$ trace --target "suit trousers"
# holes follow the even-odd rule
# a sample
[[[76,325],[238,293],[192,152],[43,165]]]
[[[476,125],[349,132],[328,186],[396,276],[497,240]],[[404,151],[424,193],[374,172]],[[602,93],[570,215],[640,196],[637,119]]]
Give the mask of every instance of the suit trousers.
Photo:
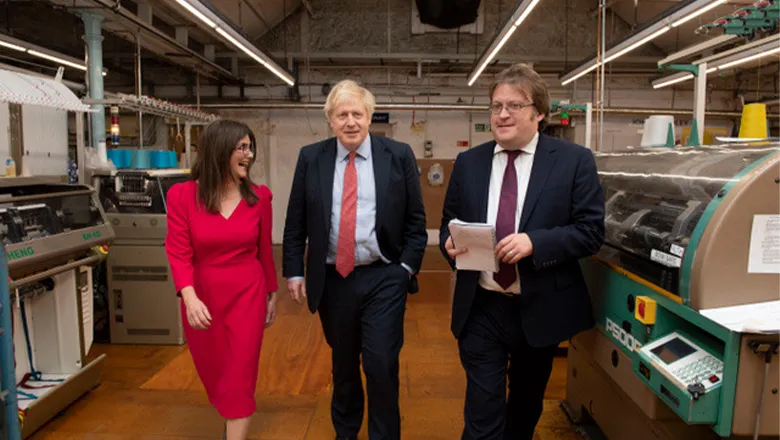
[[[364,404],[363,386],[360,372],[361,354],[368,398],[368,433],[371,440],[400,440],[400,414],[398,401],[399,379],[399,356],[403,343],[403,327],[409,274],[401,264],[385,264],[381,262],[366,266],[359,266],[344,279],[330,264],[327,268],[324,293],[318,310],[326,340],[332,350],[332,369],[334,388],[331,406],[331,416],[337,435],[349,437],[357,436],[362,424]]]
[[[520,296],[510,296],[478,287],[468,320],[458,341],[460,356],[467,378],[467,386],[464,413],[465,425],[461,440],[532,440],[535,427],[542,413],[544,394],[551,372],[557,345],[538,348],[529,345],[524,334],[518,309],[523,301]],[[507,399],[507,377],[509,391]]]

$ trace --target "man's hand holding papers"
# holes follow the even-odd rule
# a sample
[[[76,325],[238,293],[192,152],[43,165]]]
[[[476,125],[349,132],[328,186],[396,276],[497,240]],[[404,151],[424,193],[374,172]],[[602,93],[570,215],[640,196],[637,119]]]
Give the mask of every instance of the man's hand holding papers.
[[[467,223],[456,219],[449,222],[450,236],[444,246],[450,257],[456,260],[456,269],[461,270],[468,270],[498,272],[498,261],[495,254],[496,240],[495,226],[483,223]]]

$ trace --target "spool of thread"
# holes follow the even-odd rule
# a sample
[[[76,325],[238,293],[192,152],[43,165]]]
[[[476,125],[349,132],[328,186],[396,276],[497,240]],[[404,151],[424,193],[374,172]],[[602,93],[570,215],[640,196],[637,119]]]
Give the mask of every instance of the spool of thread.
[[[138,169],[150,169],[150,150],[137,149],[132,152],[131,168]]]
[[[99,159],[101,164],[107,164],[108,162],[106,143],[106,141],[101,139],[98,143],[98,147],[97,151]]]
[[[674,139],[674,133],[673,129],[674,125],[674,117],[670,115],[653,115],[645,120],[641,142],[641,147],[664,147],[667,143],[667,138],[669,134],[670,124],[672,128],[672,136]]]
[[[151,168],[159,169],[168,167],[168,160],[166,151],[161,151],[157,150],[155,151],[150,151],[150,162]]]
[[[766,106],[765,104],[755,103],[745,105],[742,112],[740,128],[738,138],[758,138],[762,139],[767,137],[767,129]]]
[[[107,155],[108,159],[112,162],[117,169],[122,168],[121,164],[122,160],[122,153],[120,150],[116,149],[111,149],[107,150]]]
[[[127,149],[121,149],[116,148],[107,151],[108,156],[114,164],[117,169],[124,169],[129,168],[131,164],[132,154],[131,150]]]

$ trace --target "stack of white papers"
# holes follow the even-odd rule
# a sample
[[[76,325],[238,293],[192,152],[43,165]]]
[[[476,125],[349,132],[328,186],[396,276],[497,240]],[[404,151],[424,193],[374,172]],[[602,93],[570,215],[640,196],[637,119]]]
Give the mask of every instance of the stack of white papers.
[[[468,223],[455,219],[450,221],[449,228],[453,244],[456,249],[467,248],[467,252],[456,257],[456,268],[459,270],[464,270],[498,272],[499,268],[499,263],[495,254],[496,240],[495,226],[484,223]]]
[[[702,315],[735,332],[745,333],[772,334],[780,333],[780,301],[771,301],[727,307],[699,310]]]

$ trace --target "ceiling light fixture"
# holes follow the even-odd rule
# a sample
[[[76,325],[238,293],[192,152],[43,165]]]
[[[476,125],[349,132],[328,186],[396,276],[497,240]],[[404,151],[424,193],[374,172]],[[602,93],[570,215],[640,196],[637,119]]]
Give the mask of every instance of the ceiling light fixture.
[[[237,48],[254,60],[262,65],[290,86],[292,87],[295,83],[295,78],[288,72],[276,63],[268,56],[257,48],[245,37],[226,19],[201,0],[176,0],[176,2],[201,21],[209,28],[214,31]]]
[[[713,65],[706,70],[706,74],[712,73],[718,71],[723,71],[740,64],[745,63],[774,54],[780,54],[780,47],[771,47],[777,45],[773,43],[768,43],[754,50],[744,51],[748,54],[739,54],[724,58],[718,62],[712,63]],[[679,73],[655,80],[652,84],[654,89],[660,88],[686,81],[694,78],[693,74],[684,74]]]
[[[2,47],[14,50],[51,61],[61,65],[71,67],[83,71],[87,71],[87,66],[81,61],[75,58],[14,38],[0,33],[0,47]],[[106,76],[107,70],[104,69],[101,75]]]
[[[660,17],[606,51],[603,63],[608,63],[652,40],[672,29],[726,2],[726,0],[683,0],[677,5],[662,13]],[[565,85],[581,77],[603,64],[595,56],[560,77],[561,85]]]
[[[524,21],[539,2],[541,0],[523,0],[507,21],[502,30],[484,52],[476,66],[472,71],[468,79],[468,86],[472,86],[481,74],[520,25]]]

